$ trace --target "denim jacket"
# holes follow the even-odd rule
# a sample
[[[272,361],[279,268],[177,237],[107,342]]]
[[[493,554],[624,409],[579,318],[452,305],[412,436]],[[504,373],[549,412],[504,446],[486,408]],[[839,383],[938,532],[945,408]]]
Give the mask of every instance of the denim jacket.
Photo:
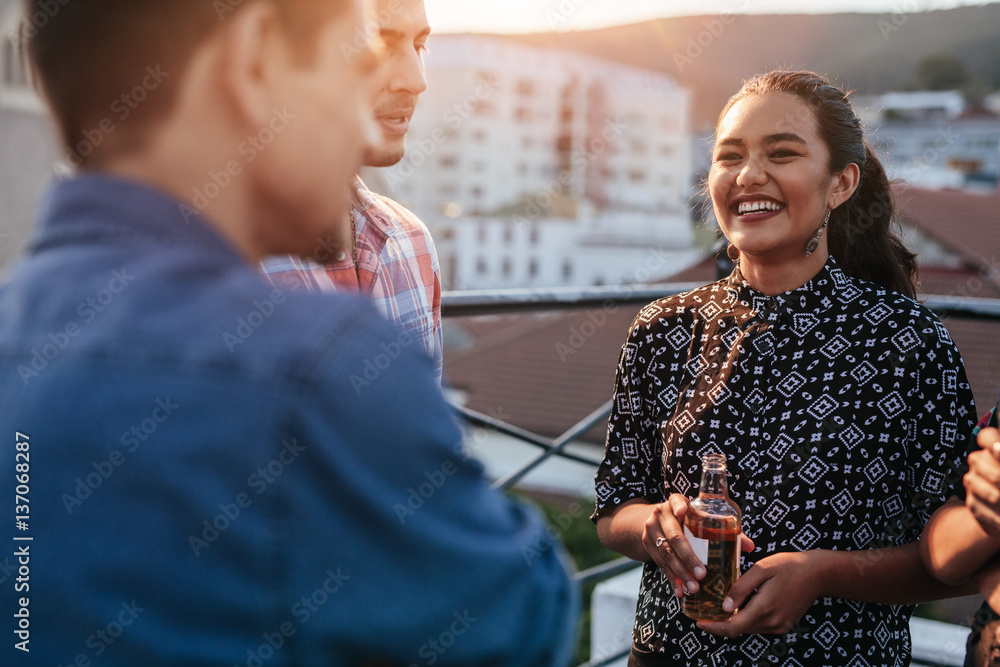
[[[433,363],[361,298],[335,294],[284,293],[270,285],[202,219],[183,215],[177,201],[145,186],[93,173],[57,183],[47,199],[33,243],[0,290],[0,436],[6,444],[0,463],[4,548],[0,554],[1,598],[7,632],[0,663],[51,665],[276,665],[421,664],[559,665],[570,660],[577,621],[577,596],[562,554],[535,513],[493,492],[466,451],[435,381]]]

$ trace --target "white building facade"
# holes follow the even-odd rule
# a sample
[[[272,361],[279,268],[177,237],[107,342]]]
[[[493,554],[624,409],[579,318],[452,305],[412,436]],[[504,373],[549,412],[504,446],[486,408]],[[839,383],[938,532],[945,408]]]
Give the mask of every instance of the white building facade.
[[[612,284],[624,281],[655,252],[662,277],[683,269],[701,256],[694,248],[688,205],[692,177],[688,115],[690,94],[666,75],[618,65],[576,54],[528,46],[498,38],[479,36],[435,36],[427,60],[428,91],[422,95],[410,129],[407,154],[401,163],[382,172],[389,194],[414,210],[430,226],[438,244],[446,289]]]

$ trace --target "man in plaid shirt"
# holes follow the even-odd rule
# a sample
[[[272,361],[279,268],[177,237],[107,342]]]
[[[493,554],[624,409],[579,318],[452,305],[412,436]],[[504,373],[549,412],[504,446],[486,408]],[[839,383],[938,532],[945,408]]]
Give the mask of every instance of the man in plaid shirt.
[[[440,380],[442,365],[442,335],[440,321],[441,286],[438,260],[433,241],[426,226],[411,212],[390,199],[372,192],[356,176],[352,184],[352,253],[339,248],[319,248],[312,259],[289,256],[269,258],[262,263],[264,271],[275,286],[283,290],[352,291],[369,297],[384,316],[396,322],[434,360]],[[375,117],[383,142],[366,150],[365,166],[386,167],[397,164],[405,155],[405,139],[418,97],[427,87],[423,57],[430,32],[423,0],[379,0],[377,4],[379,29],[388,56],[373,80]]]

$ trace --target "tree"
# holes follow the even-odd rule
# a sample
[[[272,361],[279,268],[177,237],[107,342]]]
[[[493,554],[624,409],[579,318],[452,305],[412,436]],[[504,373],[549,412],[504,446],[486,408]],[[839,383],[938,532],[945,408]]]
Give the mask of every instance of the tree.
[[[949,54],[932,54],[923,58],[920,62],[917,69],[917,88],[925,90],[954,90],[961,89],[968,83],[970,78],[964,62],[956,56]]]

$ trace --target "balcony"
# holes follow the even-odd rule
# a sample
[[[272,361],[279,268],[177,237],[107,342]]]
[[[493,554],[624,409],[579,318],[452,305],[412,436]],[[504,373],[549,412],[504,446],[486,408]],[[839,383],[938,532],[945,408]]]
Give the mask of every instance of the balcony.
[[[474,446],[494,480],[494,488],[505,490],[530,486],[587,497],[585,490],[601,460],[601,450],[593,444],[581,444],[581,439],[589,432],[592,442],[611,412],[611,379],[601,386],[606,387],[607,397],[595,407],[581,403],[579,413],[591,412],[557,434],[552,434],[552,425],[539,422],[549,434],[541,434],[509,422],[502,406],[488,414],[462,405],[460,400],[453,401],[454,410],[470,427],[497,434],[500,438]],[[643,306],[659,298],[689,290],[697,284],[671,284],[575,289],[529,289],[444,293],[442,311],[446,318],[495,318],[512,314],[535,313],[550,314],[571,311],[605,313],[603,322],[608,322],[608,313],[619,313],[619,322],[628,320]],[[591,659],[579,667],[624,666],[631,639],[631,622],[639,585],[639,563],[621,558],[576,574],[580,586],[599,581],[592,597]],[[968,628],[915,617],[910,624],[913,647],[913,666],[962,666]],[[1000,323],[1000,300],[928,295],[921,300],[948,324],[955,322],[974,322],[985,325]],[[496,333],[509,345],[524,342],[538,331],[529,327],[521,338],[516,337],[517,331]],[[598,336],[576,331],[588,344],[598,345]],[[540,390],[528,384],[526,393],[519,386],[515,391],[528,396]],[[625,327],[611,333],[619,342],[625,338]],[[602,320],[590,317],[595,333]],[[548,356],[559,355],[558,341],[555,350],[548,350]],[[472,349],[465,354],[473,357],[480,352]],[[612,361],[617,358],[617,349],[610,351]],[[546,476],[546,467],[556,471]],[[517,448],[522,454],[510,454]]]

